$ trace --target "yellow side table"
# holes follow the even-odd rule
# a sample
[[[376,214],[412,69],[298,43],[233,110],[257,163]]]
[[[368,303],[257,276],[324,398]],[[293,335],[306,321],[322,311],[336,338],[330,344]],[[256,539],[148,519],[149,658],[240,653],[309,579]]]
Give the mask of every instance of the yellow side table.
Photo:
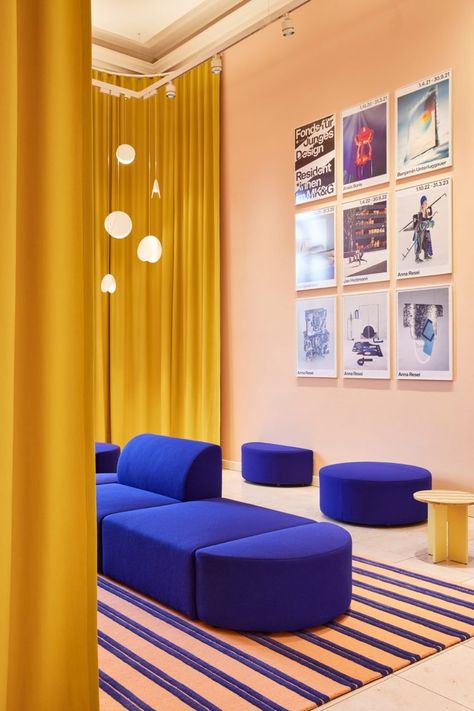
[[[440,490],[417,491],[413,496],[417,500],[428,504],[428,549],[434,563],[438,563],[447,559],[465,564],[468,564],[468,506],[474,504],[474,493],[460,491]]]

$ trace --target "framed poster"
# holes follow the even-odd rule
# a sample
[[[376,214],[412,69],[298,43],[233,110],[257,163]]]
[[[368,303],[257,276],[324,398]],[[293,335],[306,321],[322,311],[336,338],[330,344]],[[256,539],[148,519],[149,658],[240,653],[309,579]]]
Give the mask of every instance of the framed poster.
[[[451,71],[447,70],[400,89],[396,91],[396,145],[397,179],[442,168],[452,165],[451,106]]]
[[[333,114],[295,129],[295,205],[324,198],[335,196],[336,192],[335,171],[335,115]]]
[[[343,284],[381,281],[389,279],[388,250],[389,246],[388,225],[388,193],[384,193],[348,202],[342,203],[342,242],[343,264]]]
[[[336,296],[296,299],[296,311],[297,363],[297,377],[337,377],[336,358]]]
[[[343,345],[343,374],[345,378],[367,378],[386,379],[390,378],[390,338],[389,315],[389,298],[388,291],[343,294],[343,315],[341,333]]]
[[[447,177],[434,181],[410,186],[396,191],[396,250],[397,278],[401,279],[451,273],[452,265],[451,178]]]
[[[388,146],[387,142],[388,122],[388,96],[384,95],[342,112],[343,184],[343,192],[364,188],[378,184],[388,182]]]
[[[335,238],[335,206],[332,205],[324,208],[297,213],[295,220],[296,248],[296,290],[322,288],[336,285]]]
[[[446,285],[417,289],[402,289],[397,291],[397,348],[396,363],[398,379],[436,380],[452,380],[452,301],[451,286]]]

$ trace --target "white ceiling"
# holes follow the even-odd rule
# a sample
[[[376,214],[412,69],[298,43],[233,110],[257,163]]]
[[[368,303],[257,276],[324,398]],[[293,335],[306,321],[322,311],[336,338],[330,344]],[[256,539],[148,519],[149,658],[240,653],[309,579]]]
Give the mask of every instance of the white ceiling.
[[[94,68],[121,73],[175,77],[229,47],[310,0],[92,0],[93,38],[92,52]]]
[[[92,0],[92,23],[95,29],[115,34],[128,39],[144,43],[148,42],[153,36],[162,31],[200,5],[207,4],[201,0]]]

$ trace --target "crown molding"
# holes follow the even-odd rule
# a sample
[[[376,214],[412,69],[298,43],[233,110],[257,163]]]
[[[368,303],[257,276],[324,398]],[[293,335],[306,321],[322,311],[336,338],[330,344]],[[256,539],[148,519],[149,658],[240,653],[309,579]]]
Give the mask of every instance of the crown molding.
[[[311,0],[271,0],[271,9],[269,13],[269,0],[210,0],[204,9],[203,3],[182,19],[174,23],[144,44],[99,30],[94,30],[92,50],[93,67],[100,70],[141,75],[166,75],[168,79],[160,79],[156,84],[156,89],[167,81],[180,75],[216,54],[222,52],[291,11],[305,4]]]

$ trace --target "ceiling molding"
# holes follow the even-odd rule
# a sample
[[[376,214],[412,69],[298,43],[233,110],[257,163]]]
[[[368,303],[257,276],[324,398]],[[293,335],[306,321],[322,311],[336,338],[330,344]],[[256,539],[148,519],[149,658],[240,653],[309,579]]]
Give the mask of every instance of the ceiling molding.
[[[100,70],[141,75],[168,75],[168,79],[176,77],[237,43],[276,20],[286,13],[294,10],[311,0],[211,0],[201,4],[186,16],[151,38],[147,43],[141,43],[100,30],[94,32],[92,49],[93,67]],[[157,82],[157,86],[162,85],[167,79],[162,79]]]

